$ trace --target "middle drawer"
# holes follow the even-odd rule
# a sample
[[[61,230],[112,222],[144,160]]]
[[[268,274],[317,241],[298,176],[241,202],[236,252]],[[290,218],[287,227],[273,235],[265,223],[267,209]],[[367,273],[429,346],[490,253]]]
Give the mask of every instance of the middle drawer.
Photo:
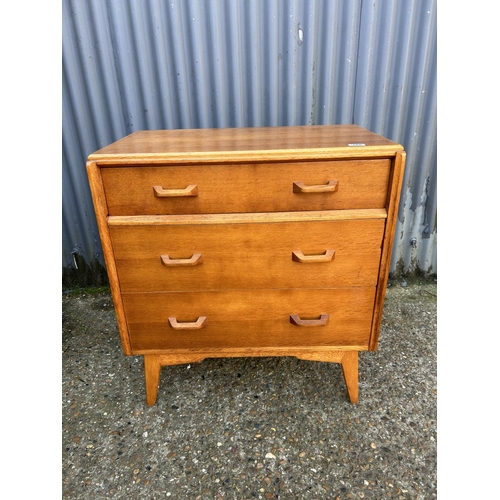
[[[137,292],[277,288],[319,288],[336,286],[376,286],[385,220],[381,219],[365,220],[242,223],[238,224],[142,225],[109,226],[118,275],[122,292]]]

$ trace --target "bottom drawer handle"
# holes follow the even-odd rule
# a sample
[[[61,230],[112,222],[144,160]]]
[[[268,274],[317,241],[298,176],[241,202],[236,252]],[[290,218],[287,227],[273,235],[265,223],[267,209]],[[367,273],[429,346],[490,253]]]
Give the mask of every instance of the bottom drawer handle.
[[[329,318],[329,314],[322,314],[319,319],[308,320],[304,320],[299,317],[299,315],[293,314],[290,317],[290,322],[297,326],[325,326],[327,323]]]
[[[207,316],[201,316],[194,322],[178,322],[175,317],[169,317],[168,320],[171,327],[177,330],[191,330],[203,328],[207,323]]]

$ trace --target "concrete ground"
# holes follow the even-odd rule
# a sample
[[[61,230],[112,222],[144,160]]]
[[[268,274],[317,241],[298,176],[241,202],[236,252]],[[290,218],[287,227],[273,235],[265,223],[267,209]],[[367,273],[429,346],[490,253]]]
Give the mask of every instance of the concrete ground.
[[[360,352],[359,368],[360,404],[350,404],[339,364],[300,361],[295,358],[256,358],[210,359],[197,364],[163,367],[156,406],[146,407],[142,357],[125,357],[122,352],[112,302],[107,290],[63,293],[62,422],[62,498],[67,499],[265,499],[359,499],[437,499],[436,430],[437,408],[436,376],[437,282],[433,279],[411,283],[396,281],[388,288],[378,352]]]

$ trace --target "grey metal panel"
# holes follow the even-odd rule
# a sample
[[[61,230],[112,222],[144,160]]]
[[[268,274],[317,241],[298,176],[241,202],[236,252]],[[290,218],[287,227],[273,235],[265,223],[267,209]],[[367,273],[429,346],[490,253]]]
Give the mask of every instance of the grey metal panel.
[[[408,154],[394,248],[390,269],[399,273],[418,270],[428,273],[437,273],[436,246],[437,242],[436,171],[437,167],[436,138],[437,133],[436,82],[437,51],[436,4],[435,0],[364,2],[362,9],[354,122],[403,144]]]
[[[86,262],[103,261],[85,170],[85,161],[88,154],[136,130],[151,129],[270,126],[304,124],[355,123],[402,143],[407,151],[407,164],[391,270],[398,274],[416,270],[436,273],[436,0],[167,0],[63,0],[63,270],[73,263],[71,252],[76,251]]]

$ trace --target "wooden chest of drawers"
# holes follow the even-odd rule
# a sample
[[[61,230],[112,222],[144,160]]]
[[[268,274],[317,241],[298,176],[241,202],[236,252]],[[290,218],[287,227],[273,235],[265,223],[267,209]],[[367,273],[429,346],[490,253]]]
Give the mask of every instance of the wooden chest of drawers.
[[[87,170],[124,353],[144,356],[147,405],[155,404],[161,366],[194,362],[213,357],[266,356],[295,356],[301,359],[341,363],[350,401],[358,402],[358,350],[376,350],[378,340],[405,159],[404,147],[355,125],[327,125],[319,126],[153,131],[138,131],[88,156]]]

